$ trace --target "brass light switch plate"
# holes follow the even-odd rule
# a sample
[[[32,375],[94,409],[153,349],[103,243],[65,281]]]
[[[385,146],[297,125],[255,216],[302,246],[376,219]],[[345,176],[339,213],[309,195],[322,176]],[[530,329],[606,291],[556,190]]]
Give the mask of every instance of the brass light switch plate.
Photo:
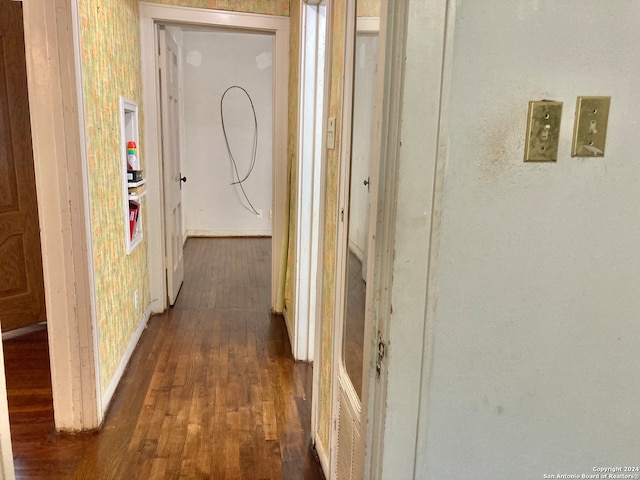
[[[577,99],[573,142],[572,147],[572,157],[604,157],[607,128],[611,97],[588,97],[584,96]]]
[[[525,162],[555,162],[557,158],[562,108],[562,102],[542,100],[543,101],[530,101],[529,106],[527,128],[525,144]]]

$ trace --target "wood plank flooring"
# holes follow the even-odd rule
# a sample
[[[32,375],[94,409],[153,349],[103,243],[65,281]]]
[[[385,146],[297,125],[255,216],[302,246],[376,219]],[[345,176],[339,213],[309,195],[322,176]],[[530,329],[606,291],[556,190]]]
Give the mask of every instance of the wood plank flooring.
[[[363,355],[364,343],[365,317],[366,284],[362,275],[362,263],[350,249],[348,253],[347,301],[345,315],[343,356],[345,368],[351,380],[353,386],[359,398],[362,398]]]
[[[40,399],[35,407],[27,407],[19,399],[45,392],[51,385],[26,386],[20,383],[10,399],[13,439],[17,478],[30,479],[257,479],[323,479],[322,471],[310,445],[311,365],[293,362],[283,318],[269,314],[270,238],[212,239],[191,238],[185,246],[185,281],[175,307],[164,314],[151,318],[113,400],[100,433],[75,435],[54,433],[50,406]],[[5,354],[11,356],[10,340],[5,343]],[[18,360],[7,371],[21,368]],[[37,343],[37,334],[33,338],[20,341]]]

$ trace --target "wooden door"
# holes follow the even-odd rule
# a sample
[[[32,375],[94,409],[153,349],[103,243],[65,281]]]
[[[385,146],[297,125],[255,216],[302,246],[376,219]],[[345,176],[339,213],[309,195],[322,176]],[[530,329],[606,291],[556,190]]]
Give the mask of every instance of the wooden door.
[[[167,292],[170,305],[174,305],[184,278],[182,207],[181,187],[182,183],[179,136],[179,103],[178,48],[174,40],[164,27],[160,27],[160,66],[162,142],[162,157],[164,190],[165,244],[165,264],[167,279]]]
[[[0,321],[3,332],[46,320],[42,264],[32,145],[28,99],[22,9],[22,3],[2,0],[0,4]]]

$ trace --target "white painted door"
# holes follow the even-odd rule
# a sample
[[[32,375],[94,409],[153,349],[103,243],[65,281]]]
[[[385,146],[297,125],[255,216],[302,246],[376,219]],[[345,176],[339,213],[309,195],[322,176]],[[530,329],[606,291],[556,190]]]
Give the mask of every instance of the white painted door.
[[[364,478],[367,470],[365,445],[371,423],[367,421],[369,415],[370,381],[377,373],[372,367],[377,335],[370,309],[374,269],[367,269],[367,263],[375,256],[368,254],[374,246],[369,225],[376,225],[376,209],[370,207],[376,203],[376,189],[369,190],[369,182],[375,182],[374,174],[378,169],[374,168],[378,158],[375,125],[375,117],[379,114],[375,101],[379,19],[375,24],[376,28],[356,33],[355,4],[349,3],[351,37],[346,39],[345,78],[350,79],[344,89],[346,99],[352,97],[353,101],[346,101],[343,116],[340,193],[341,211],[338,233],[337,271],[336,286],[336,314],[333,373],[333,431],[331,443],[331,479],[352,480]]]
[[[160,85],[162,137],[162,174],[164,190],[165,265],[167,284],[167,294],[170,305],[174,305],[184,278],[182,202],[181,190],[183,181],[180,158],[179,115],[179,86],[178,63],[178,46],[172,37],[163,26],[159,28],[160,61]]]

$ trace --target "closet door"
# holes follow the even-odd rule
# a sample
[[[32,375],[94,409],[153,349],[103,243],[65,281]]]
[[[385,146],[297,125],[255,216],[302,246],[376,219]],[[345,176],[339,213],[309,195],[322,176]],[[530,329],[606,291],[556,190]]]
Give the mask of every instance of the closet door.
[[[340,211],[338,233],[335,332],[333,371],[333,419],[331,479],[364,479],[366,450],[368,401],[372,375],[377,375],[372,369],[377,349],[377,330],[368,306],[371,302],[372,268],[367,268],[372,258],[373,239],[370,227],[376,224],[375,189],[371,189],[378,155],[375,120],[380,113],[377,100],[378,42],[380,21],[379,16],[379,1],[368,1],[361,6],[348,1],[347,32],[352,32],[347,40],[345,76],[350,81],[345,87],[345,102],[343,141],[341,148]]]

